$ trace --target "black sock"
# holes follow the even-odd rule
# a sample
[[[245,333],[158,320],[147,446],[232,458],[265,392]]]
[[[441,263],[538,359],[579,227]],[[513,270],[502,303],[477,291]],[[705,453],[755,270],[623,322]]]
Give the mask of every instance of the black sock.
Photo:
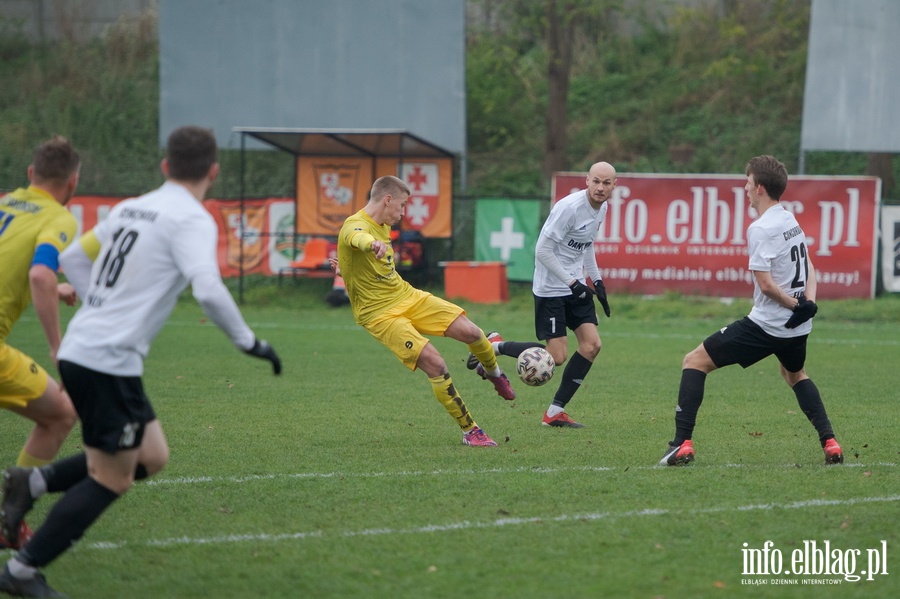
[[[805,379],[794,385],[793,390],[795,394],[800,408],[815,428],[819,436],[820,442],[823,446],[827,440],[835,437],[830,421],[828,417],[818,389],[811,379]]]
[[[535,347],[545,348],[543,344],[536,342],[527,342],[505,341],[499,343],[497,353],[517,359],[520,354],[528,349]]]
[[[683,441],[691,439],[698,411],[703,401],[705,384],[707,373],[694,369],[687,368],[682,370],[682,376],[679,390],[678,403],[675,416],[675,434],[674,445],[680,445]]]
[[[87,477],[73,486],[51,509],[43,525],[35,531],[34,535],[17,555],[17,559],[27,565],[39,568],[44,567],[65,551],[75,542],[81,538],[87,529],[119,496],[109,489],[101,485],[92,478]]]
[[[47,493],[54,493],[66,491],[75,484],[88,476],[86,454],[82,452],[39,468],[47,484]],[[149,477],[146,467],[139,463],[136,468],[135,480],[141,480]]]
[[[149,474],[146,468],[142,463],[138,463],[136,467],[134,479],[136,481],[142,480],[148,478]]]
[[[559,386],[552,403],[557,406],[564,408],[582,384],[593,363],[576,351],[564,370]]]
[[[40,470],[47,484],[47,491],[50,493],[62,492],[67,490],[80,481],[87,477],[88,473],[86,457],[86,454],[84,452],[62,459],[42,467]]]

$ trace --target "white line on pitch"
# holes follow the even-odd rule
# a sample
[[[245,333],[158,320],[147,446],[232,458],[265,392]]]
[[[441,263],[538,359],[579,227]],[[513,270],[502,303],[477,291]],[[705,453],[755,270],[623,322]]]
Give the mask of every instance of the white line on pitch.
[[[207,545],[246,542],[297,540],[312,538],[338,538],[362,536],[377,536],[457,531],[461,530],[497,528],[534,523],[575,522],[588,522],[602,520],[665,515],[672,513],[670,509],[646,508],[621,512],[596,512],[515,518],[502,518],[491,521],[463,521],[406,528],[374,528],[350,531],[327,533],[320,530],[315,531],[275,534],[236,534],[202,538],[195,538],[184,536],[165,539],[154,539],[138,542],[119,542],[103,541],[86,544],[86,549],[117,549],[127,546],[165,547],[177,545]],[[718,507],[694,509],[685,514],[684,510],[678,509],[677,513],[681,516],[713,513],[803,509],[808,508],[894,502],[900,501],[900,494],[882,497],[863,497],[839,500],[814,499],[781,504],[776,503],[754,504],[732,507]]]
[[[504,468],[428,470],[384,472],[315,472],[284,474],[247,475],[237,476],[215,477],[208,476],[159,479],[152,479],[145,482],[142,486],[212,483],[224,482],[239,483],[280,479],[358,478],[380,478],[436,476],[451,475],[468,476],[482,474],[514,474],[521,473],[550,474],[568,472],[623,472],[627,470],[663,470],[663,467],[655,466],[632,466],[616,468],[596,466],[562,467],[528,467]],[[688,468],[693,469],[736,468],[763,468],[767,469],[780,468],[797,468],[798,464],[766,465],[732,464],[699,466],[695,464]],[[839,466],[829,466],[833,468],[886,467],[896,467],[897,463],[887,462],[880,462],[871,464],[846,464]]]
[[[350,322],[343,324],[320,324],[313,322],[269,322],[247,321],[252,328],[267,329],[303,330],[332,330],[365,332],[362,328]],[[820,344],[892,346],[900,346],[900,339],[838,339],[814,335],[809,338],[809,343]],[[640,332],[636,333],[620,331],[605,331],[603,336],[613,338],[662,339],[697,339],[699,335],[691,333],[679,333],[675,332],[662,334]],[[214,326],[207,322],[201,322],[199,314],[197,320],[171,319],[167,321],[166,326],[179,327],[191,327]],[[25,315],[19,319],[24,322],[38,322],[36,316]]]

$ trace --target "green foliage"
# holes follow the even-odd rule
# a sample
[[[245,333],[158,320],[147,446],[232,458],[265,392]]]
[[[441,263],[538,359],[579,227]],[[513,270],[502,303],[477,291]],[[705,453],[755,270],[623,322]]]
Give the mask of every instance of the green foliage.
[[[44,45],[25,45],[21,39],[13,61],[3,60],[0,75],[3,81],[3,110],[0,119],[0,165],[3,169],[2,187],[9,188],[26,183],[25,170],[30,161],[32,148],[53,134],[70,137],[83,156],[80,191],[90,193],[126,193],[144,189],[159,180],[157,166],[160,155],[156,147],[158,106],[158,56],[155,18],[146,17],[137,23],[116,25],[104,39],[79,44],[66,39]]]
[[[612,161],[621,172],[740,173],[748,157],[766,152],[779,156],[793,173],[797,171],[809,22],[810,2],[786,0],[750,0],[695,7],[676,6],[670,13],[662,3],[627,3],[604,14],[620,26],[599,37],[589,26],[579,30],[569,92],[569,170],[586,170],[596,159]],[[549,183],[540,178],[543,121],[539,118],[546,110],[546,90],[523,81],[512,84],[506,76],[473,79],[471,70],[468,85],[469,142],[473,152],[469,191],[474,195],[504,193],[516,195],[546,194]],[[546,47],[532,29],[520,37],[515,30],[469,37],[466,60],[477,65],[500,46],[519,54],[507,59],[504,73],[533,73],[544,81],[546,68],[521,69],[522,65],[546,64]],[[806,173],[855,175],[867,172],[865,154],[821,152],[808,155]],[[491,123],[483,122],[483,105],[494,97],[504,97],[504,139],[487,138]],[[539,116],[532,120],[516,117],[523,101]],[[482,1],[478,5],[518,6],[522,3]],[[525,53],[516,43],[524,38],[531,42]]]
[[[705,4],[576,0],[556,5],[577,17],[568,103],[568,170],[584,170],[598,158],[612,161],[621,172],[739,173],[750,155],[772,152],[797,172],[810,0],[754,0]],[[81,43],[65,39],[42,45],[31,45],[22,34],[22,24],[0,17],[0,183],[0,190],[21,186],[33,147],[56,132],[70,137],[85,156],[79,192],[126,195],[142,192],[159,184],[160,134],[158,129],[159,67],[156,15],[150,11],[137,21],[119,23],[103,38]],[[467,83],[468,195],[546,196],[550,185],[541,173],[547,100],[546,2],[534,0],[469,0],[466,59]],[[288,154],[276,151],[250,151],[245,154],[243,193],[252,196],[290,196],[294,190],[294,163]],[[865,174],[867,156],[856,153],[814,152],[807,156],[806,171],[812,174]],[[239,152],[222,151],[222,175],[213,193],[222,198],[239,197],[241,188]],[[896,179],[900,180],[900,161],[895,161]]]
[[[469,153],[469,189],[478,189],[481,194],[506,193],[520,189],[533,189],[540,186],[540,169],[531,168],[533,164],[540,164],[541,148],[537,139],[525,140],[526,132],[541,131],[543,124],[543,113],[536,108],[545,103],[546,87],[545,53],[541,48],[517,32],[487,31],[469,30],[466,69],[467,93],[467,134]]]
[[[21,24],[0,19],[0,29],[9,35],[0,35],[0,106],[0,189],[11,189],[27,183],[25,175],[33,148],[53,134],[61,134],[70,138],[82,155],[83,162],[78,192],[84,194],[135,195],[157,186],[163,181],[158,165],[164,153],[160,147],[159,120],[159,58],[156,14],[149,12],[136,21],[116,23],[103,38],[82,42],[63,39],[42,45],[30,45],[21,34]],[[292,158],[283,152],[251,151],[245,155],[245,186],[247,194],[280,197],[294,195],[294,167]],[[219,198],[239,197],[241,189],[239,151],[221,151],[222,174],[215,191]]]

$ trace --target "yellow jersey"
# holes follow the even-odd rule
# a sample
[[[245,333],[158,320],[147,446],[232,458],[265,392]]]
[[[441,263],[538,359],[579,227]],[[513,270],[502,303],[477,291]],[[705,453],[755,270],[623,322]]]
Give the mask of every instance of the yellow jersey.
[[[361,325],[365,324],[381,313],[411,296],[415,289],[399,275],[395,267],[394,256],[390,238],[390,226],[377,224],[363,209],[346,219],[340,231],[338,239],[338,259],[340,269],[356,322]],[[381,260],[377,260],[371,250],[371,243],[376,240],[384,242],[387,247],[387,252]]]
[[[0,198],[0,342],[5,340],[14,324],[31,301],[28,272],[35,261],[35,254],[39,255],[38,262],[58,271],[58,254],[69,245],[77,233],[77,222],[74,216],[52,196],[38,188],[30,185],[27,189],[20,188]]]

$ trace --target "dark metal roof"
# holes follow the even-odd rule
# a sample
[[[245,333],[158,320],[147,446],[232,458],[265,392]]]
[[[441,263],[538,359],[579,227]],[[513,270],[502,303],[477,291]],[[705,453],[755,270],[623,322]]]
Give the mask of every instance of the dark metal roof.
[[[324,129],[235,127],[233,131],[252,137],[280,149],[298,156],[352,156],[375,157],[454,157],[451,152],[424,140],[404,130],[394,129]]]

